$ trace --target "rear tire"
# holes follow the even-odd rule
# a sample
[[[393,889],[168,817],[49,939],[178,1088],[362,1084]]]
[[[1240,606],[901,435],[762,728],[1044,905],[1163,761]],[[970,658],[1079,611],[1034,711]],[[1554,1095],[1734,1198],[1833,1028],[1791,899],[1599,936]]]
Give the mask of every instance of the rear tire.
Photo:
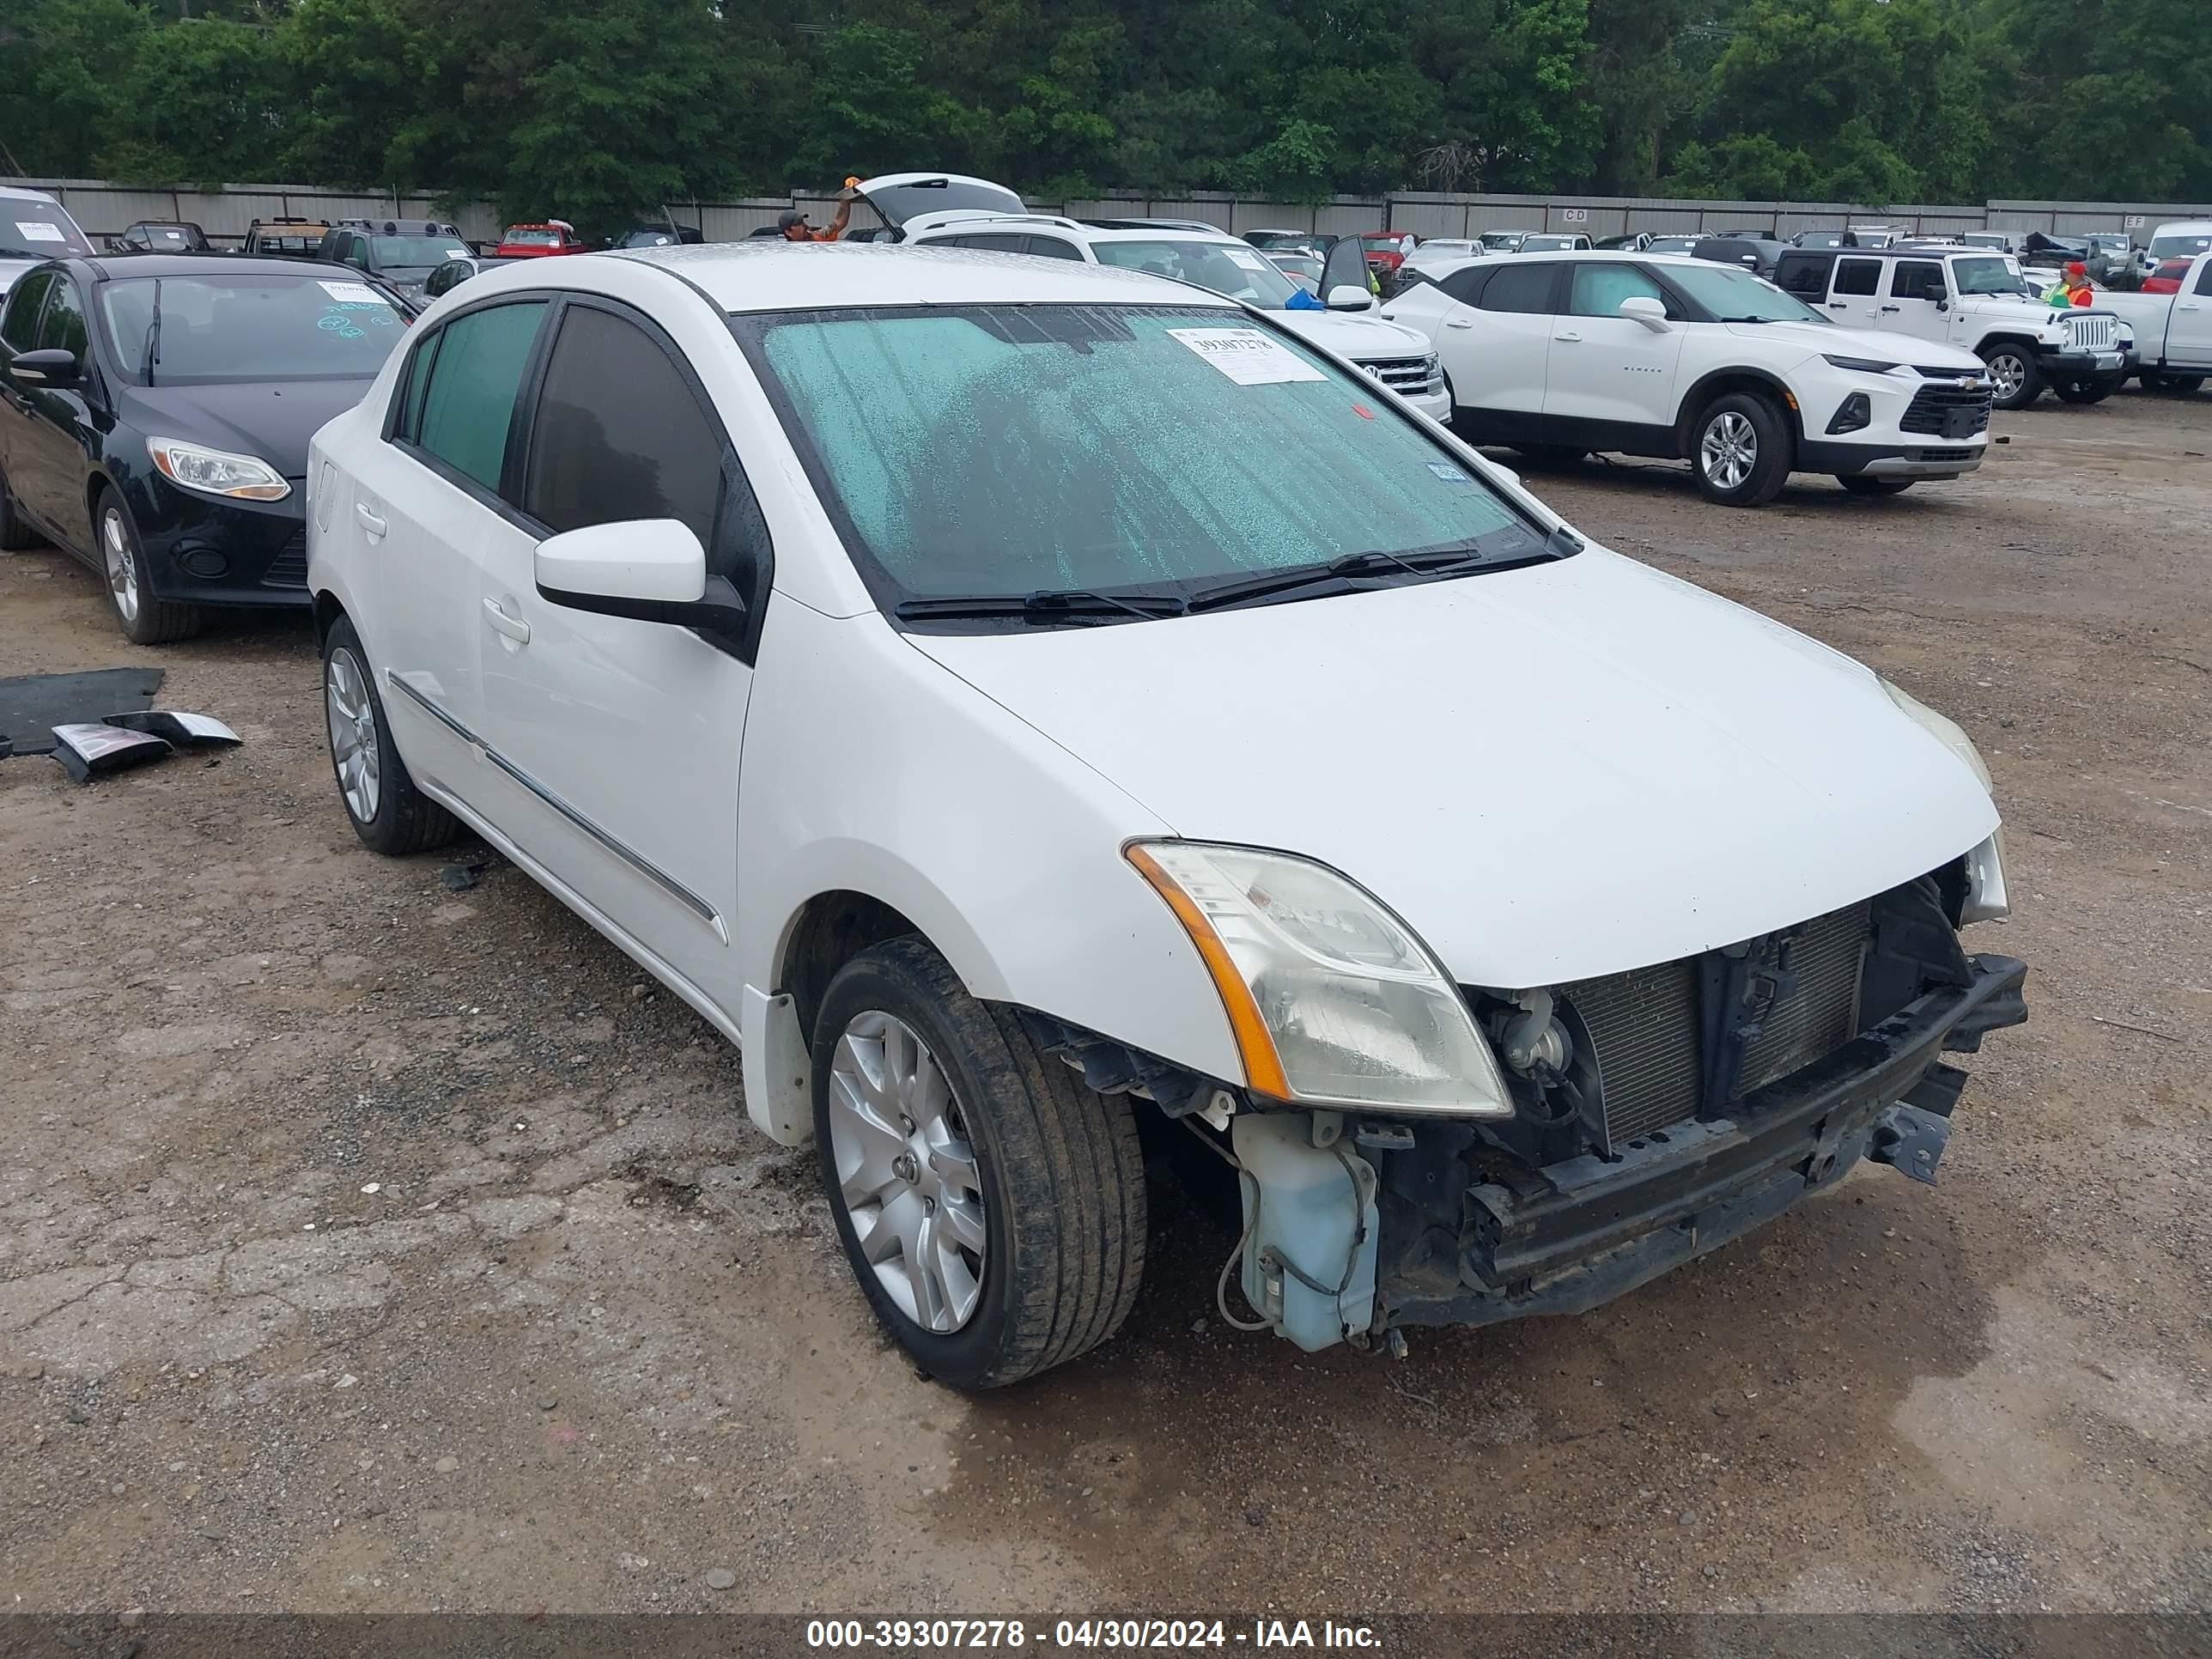
[[[366,652],[350,620],[342,616],[331,627],[324,647],[324,681],[326,720],[334,772],[345,811],[359,839],[373,850],[392,857],[411,854],[442,845],[456,835],[459,825],[450,811],[417,790],[392,740]]]
[[[1980,353],[1995,384],[1994,408],[2002,410],[2016,410],[2035,402],[2045,385],[2043,372],[2029,349],[2014,342],[2001,341],[1984,347]]]
[[[1838,482],[1846,491],[1856,495],[1870,496],[1887,496],[1898,495],[1911,488],[1915,480],[1890,478],[1862,475],[1838,475]]]
[[[1789,424],[1781,410],[1767,398],[1750,393],[1727,393],[1706,406],[1692,428],[1689,457],[1701,491],[1709,500],[1728,506],[1758,507],[1778,495],[1791,469],[1793,443]]]
[[[93,520],[94,540],[112,611],[122,632],[134,645],[149,646],[179,641],[198,634],[205,616],[200,606],[161,599],[154,593],[140,538],[127,509],[113,488],[104,488],[97,500]]]
[[[14,551],[24,550],[35,545],[39,538],[27,520],[22,518],[3,475],[0,475],[0,550]]]
[[[2169,374],[2162,377],[2165,390],[2181,395],[2193,394],[2203,387],[2206,377],[2201,374],[2182,375],[2177,376]]]
[[[1110,1337],[1127,1316],[1141,1279],[1146,1242],[1147,1197],[1137,1125],[1127,1095],[1097,1096],[1062,1060],[1038,1050],[1014,1010],[971,998],[944,958],[919,935],[875,945],[850,961],[832,980],[815,1022],[812,1054],[814,1122],[821,1176],[848,1259],[871,1306],[917,1365],[935,1379],[963,1390],[1003,1387],[1073,1358]]]

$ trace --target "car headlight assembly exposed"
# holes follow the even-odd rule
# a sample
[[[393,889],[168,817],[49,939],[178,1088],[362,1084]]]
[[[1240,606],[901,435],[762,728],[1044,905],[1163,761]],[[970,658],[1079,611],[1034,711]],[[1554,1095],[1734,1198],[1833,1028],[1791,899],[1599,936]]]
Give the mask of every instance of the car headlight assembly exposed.
[[[172,482],[188,490],[220,498],[268,502],[283,500],[291,493],[291,484],[267,462],[257,457],[226,452],[173,439],[155,437],[148,439],[148,449],[157,469]]]
[[[1379,900],[1325,866],[1282,854],[1208,843],[1157,841],[1131,843],[1126,854],[1185,927],[1222,996],[1252,1090],[1280,1101],[1327,1109],[1495,1118],[1512,1115],[1513,1102],[1494,1057],[1452,980],[1423,944]]]
[[[1843,356],[1824,354],[1824,361],[1838,369],[1887,375],[1899,366],[1895,362]]]
[[[1966,854],[1966,894],[1960,917],[1961,924],[1998,919],[2008,915],[2010,909],[2003,865],[2004,846],[2002,825],[1986,841]],[[1922,703],[1885,678],[1880,682],[1893,702],[1971,768],[1986,792],[1994,793],[1992,776],[1974,744],[1957,722]]]

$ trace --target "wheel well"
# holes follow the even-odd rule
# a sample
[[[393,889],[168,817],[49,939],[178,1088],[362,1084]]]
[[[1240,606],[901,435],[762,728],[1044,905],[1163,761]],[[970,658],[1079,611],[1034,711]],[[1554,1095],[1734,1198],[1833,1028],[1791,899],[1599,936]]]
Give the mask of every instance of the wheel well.
[[[1999,344],[2008,344],[2024,348],[2033,356],[2036,343],[2031,337],[2008,333],[2001,333],[1986,337],[1977,349],[1977,355]]]
[[[890,905],[861,892],[840,890],[817,895],[803,906],[789,930],[781,958],[776,989],[793,995],[800,1030],[811,1038],[814,1020],[831,981],[846,963],[862,951],[885,940],[921,932],[910,920]]]
[[[327,590],[317,592],[313,597],[313,611],[316,639],[319,647],[326,641],[330,629],[344,613],[343,605]]]
[[[88,475],[85,489],[84,501],[85,522],[90,538],[88,544],[98,549],[98,528],[94,519],[99,497],[105,489],[113,487],[112,483],[106,475],[96,471]]]
[[[1685,399],[1678,420],[1676,439],[1679,455],[1690,456],[1693,428],[1707,407],[1718,398],[1737,392],[1762,397],[1781,407],[1789,423],[1793,441],[1802,441],[1803,434],[1802,416],[1793,393],[1782,382],[1765,374],[1745,368],[1718,372],[1698,384]]]

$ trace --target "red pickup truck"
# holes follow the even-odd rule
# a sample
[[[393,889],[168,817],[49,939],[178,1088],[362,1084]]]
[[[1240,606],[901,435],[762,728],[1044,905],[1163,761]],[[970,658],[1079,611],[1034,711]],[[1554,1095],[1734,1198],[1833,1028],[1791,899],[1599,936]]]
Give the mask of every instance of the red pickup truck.
[[[587,246],[568,222],[550,221],[539,223],[516,224],[507,228],[495,250],[495,258],[545,257],[579,253],[587,251]]]
[[[1395,274],[1403,263],[1407,242],[1412,240],[1408,233],[1389,230],[1361,234],[1359,240],[1366,264],[1379,275]]]

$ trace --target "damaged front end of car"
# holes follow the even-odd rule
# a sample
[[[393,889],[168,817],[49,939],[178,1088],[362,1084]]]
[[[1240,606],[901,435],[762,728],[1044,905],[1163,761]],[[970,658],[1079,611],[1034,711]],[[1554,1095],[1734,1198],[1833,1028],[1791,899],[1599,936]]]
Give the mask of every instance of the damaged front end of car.
[[[1402,1328],[1484,1323],[1591,1309],[1738,1237],[1871,1160],[1933,1185],[1966,1074],[1942,1057],[1978,1049],[1985,1032],[2026,1020],[2023,963],[1962,948],[1960,925],[2004,914],[2001,854],[1994,838],[1943,869],[1839,910],[1717,950],[1591,980],[1528,990],[1458,988],[1498,1063],[1511,1111],[1479,1116],[1292,1109],[1156,1066],[1151,1077],[1123,1051],[1070,1038],[1060,1050],[1107,1086],[1136,1087],[1195,1128],[1238,1166],[1244,1224],[1231,1271],[1263,1327],[1311,1351],[1344,1341],[1402,1346]]]

